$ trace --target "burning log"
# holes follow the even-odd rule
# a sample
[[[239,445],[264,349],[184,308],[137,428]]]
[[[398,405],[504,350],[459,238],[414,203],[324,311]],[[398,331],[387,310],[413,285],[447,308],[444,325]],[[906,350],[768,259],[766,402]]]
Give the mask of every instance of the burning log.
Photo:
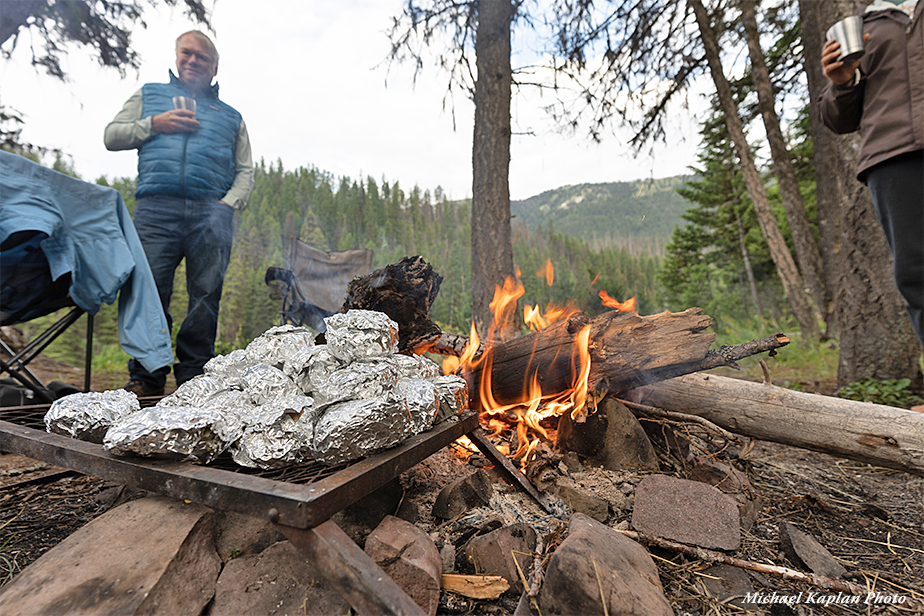
[[[657,383],[628,393],[629,399],[636,402],[702,417],[730,431],[763,440],[781,443],[924,476],[924,414],[886,406],[793,391],[764,383],[757,383],[707,374],[692,374]]]
[[[701,308],[691,308],[680,313],[664,312],[643,317],[635,313],[609,311],[591,318],[582,313],[577,313],[540,331],[512,340],[494,342],[490,347],[490,360],[475,364],[468,375],[473,408],[477,408],[482,396],[489,393],[500,404],[517,402],[530,388],[529,379],[535,378],[544,395],[554,395],[574,388],[575,378],[587,360],[578,356],[579,336],[586,336],[586,348],[590,362],[587,386],[588,391],[618,392],[681,375],[721,366],[734,366],[736,360],[763,352],[772,351],[789,343],[789,338],[781,334],[713,351],[708,349],[715,339],[715,334],[702,332],[713,323],[711,317],[701,314]],[[490,393],[481,386],[485,372],[490,374]]]

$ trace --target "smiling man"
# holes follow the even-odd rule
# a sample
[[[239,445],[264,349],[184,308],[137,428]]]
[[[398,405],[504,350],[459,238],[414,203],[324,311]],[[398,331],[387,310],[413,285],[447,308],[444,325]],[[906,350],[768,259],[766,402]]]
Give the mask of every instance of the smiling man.
[[[176,76],[170,71],[168,84],[148,83],[133,95],[105,130],[104,141],[108,150],[138,149],[138,181],[134,222],[152,270],[168,324],[173,325],[169,309],[175,272],[181,261],[186,259],[186,282],[189,298],[187,314],[177,333],[175,375],[177,386],[202,373],[204,364],[213,356],[222,287],[232,245],[234,211],[244,207],[253,187],[254,175],[249,137],[241,114],[218,98],[218,84],[211,83],[217,73],[219,56],[212,39],[197,30],[182,34],[176,41]],[[133,358],[129,363],[129,382],[124,388],[141,396],[163,395],[169,367],[150,373]]]

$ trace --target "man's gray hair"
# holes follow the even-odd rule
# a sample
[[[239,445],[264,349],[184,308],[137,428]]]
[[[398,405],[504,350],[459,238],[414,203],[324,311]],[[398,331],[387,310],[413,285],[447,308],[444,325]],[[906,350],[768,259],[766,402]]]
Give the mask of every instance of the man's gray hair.
[[[180,40],[186,36],[191,35],[199,39],[204,42],[213,57],[214,64],[217,66],[219,58],[217,48],[212,40],[204,33],[198,30],[193,30],[186,32],[177,37],[175,44],[175,49],[178,50],[180,42]]]

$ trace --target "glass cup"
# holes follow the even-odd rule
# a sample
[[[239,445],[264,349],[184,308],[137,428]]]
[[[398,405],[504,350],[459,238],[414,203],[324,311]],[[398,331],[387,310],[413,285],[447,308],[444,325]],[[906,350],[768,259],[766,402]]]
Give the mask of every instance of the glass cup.
[[[176,96],[172,98],[175,109],[183,109],[192,111],[194,115],[196,112],[196,101],[194,98],[182,96]]]

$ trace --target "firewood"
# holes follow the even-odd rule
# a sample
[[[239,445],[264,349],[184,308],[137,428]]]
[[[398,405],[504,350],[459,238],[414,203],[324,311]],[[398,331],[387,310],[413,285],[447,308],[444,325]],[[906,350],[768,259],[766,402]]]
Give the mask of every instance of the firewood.
[[[649,385],[627,393],[627,397],[634,402],[701,417],[731,432],[763,440],[785,444],[924,476],[924,414],[892,407],[788,390],[765,383],[757,383],[709,374],[690,374]]]
[[[789,338],[781,334],[730,347],[710,350],[716,334],[702,331],[712,324],[712,319],[696,307],[680,313],[664,312],[649,316],[613,311],[609,311],[591,318],[582,313],[577,313],[540,331],[508,341],[497,341],[490,345],[490,376],[493,395],[499,403],[516,402],[528,388],[529,380],[535,375],[545,395],[553,395],[570,390],[579,367],[575,341],[585,325],[590,327],[588,346],[591,363],[588,384],[589,390],[620,392],[649,383],[720,366],[735,366],[736,360],[758,353],[772,351],[789,343]],[[466,374],[474,409],[480,404],[480,385],[486,365],[480,364]]]
[[[444,573],[442,577],[442,589],[446,591],[451,592],[475,599],[496,599],[511,587],[506,579],[497,575],[471,575]]]

